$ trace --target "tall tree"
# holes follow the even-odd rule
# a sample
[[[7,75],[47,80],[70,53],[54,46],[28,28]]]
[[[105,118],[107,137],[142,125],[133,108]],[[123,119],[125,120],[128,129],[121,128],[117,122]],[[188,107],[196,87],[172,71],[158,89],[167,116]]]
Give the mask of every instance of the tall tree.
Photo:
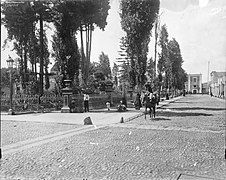
[[[90,58],[91,48],[92,32],[94,29],[94,25],[99,26],[103,31],[106,24],[106,18],[108,14],[108,9],[110,8],[109,4],[109,0],[90,0],[86,1],[63,1],[55,2],[54,8],[56,16],[54,23],[56,27],[59,36],[61,40],[65,47],[63,47],[65,52],[61,53],[62,59],[65,63],[68,59],[64,57],[69,57],[69,53],[72,58],[69,59],[70,63],[70,67],[65,65],[66,69],[71,68],[69,71],[73,74],[74,72],[78,77],[78,73],[80,58],[76,55],[79,50],[75,50],[76,54],[72,55],[73,53],[72,49],[77,49],[77,43],[76,34],[78,30],[80,31],[81,43],[81,66],[83,78],[86,85],[89,75]],[[68,52],[71,51],[71,53]]]
[[[78,85],[79,68],[80,56],[76,39],[75,34],[79,26],[79,23],[75,21],[78,20],[75,13],[73,13],[76,8],[75,4],[76,2],[69,1],[65,1],[55,4],[55,13],[54,24],[56,28],[56,32],[54,36],[54,41],[53,47],[56,52],[55,60],[57,61],[59,66],[60,66],[60,70],[63,77],[62,81],[63,80],[68,78]]]
[[[35,13],[32,8],[30,2],[22,2],[18,3],[4,2],[2,6],[2,14],[3,12],[4,16],[2,19],[2,23],[3,23],[7,30],[8,34],[7,38],[5,42],[14,40],[14,50],[15,48],[17,53],[20,57],[20,70],[22,82],[22,87],[25,88],[25,84],[28,80],[28,64],[27,59],[28,51],[29,43],[28,45],[29,39],[29,35],[31,34],[32,30],[33,24],[36,20],[36,16]]]
[[[118,76],[119,68],[117,64],[115,62],[112,69],[113,82],[114,82],[117,87],[118,85]]]
[[[43,30],[44,25],[44,21],[49,22],[51,22],[52,18],[52,13],[49,11],[51,11],[50,4],[52,3],[45,1],[47,2],[41,1],[34,1],[33,6],[34,12],[35,10],[36,17],[37,17],[39,21],[39,26],[40,28],[39,32],[40,38],[40,51],[41,49],[40,56],[40,66],[39,77],[40,81],[39,86],[40,84],[39,91],[40,95],[43,95],[44,85],[43,81],[44,73],[44,68],[46,64],[44,61],[45,45],[44,44],[44,28]]]
[[[169,59],[171,63],[172,75],[171,82],[173,90],[180,89],[181,91],[184,87],[184,84],[186,80],[186,74],[183,68],[182,69],[183,59],[181,53],[179,44],[174,37],[173,39],[169,41]]]
[[[104,29],[107,24],[106,19],[108,15],[108,10],[110,9],[109,0],[90,0],[86,1],[80,1],[76,2],[78,7],[80,26],[79,26],[81,41],[81,57],[85,72],[83,74],[84,81],[86,84],[89,76],[90,57],[91,53],[92,33],[93,29],[94,31],[94,25],[98,26],[101,30],[105,30]]]
[[[119,82],[122,83],[126,82],[133,86],[133,88],[136,84],[136,78],[135,71],[136,71],[134,66],[134,60],[133,60],[129,57],[130,51],[129,46],[126,40],[126,37],[122,37],[120,41],[120,50],[118,52],[120,56],[121,57],[117,58],[118,67],[119,77]],[[131,65],[132,63],[133,65]]]
[[[160,53],[158,53],[159,57],[158,66],[157,64],[158,69],[159,93],[159,98],[160,96],[160,91],[162,87],[169,88],[169,85],[171,73],[171,66],[170,62],[169,57],[168,42],[169,44],[168,35],[169,37],[166,25],[164,24],[161,28],[159,39],[159,45],[161,49]]]
[[[43,32],[43,22],[51,20],[50,10],[49,6],[50,2],[44,2],[36,1],[32,2],[26,1],[22,2],[20,1],[16,1],[12,2],[8,1],[3,4],[3,11],[4,17],[2,21],[7,29],[8,33],[8,37],[7,40],[14,40],[14,48],[17,52],[20,57],[20,68],[22,83],[22,87],[25,88],[25,83],[29,81],[29,74],[34,74],[35,70],[35,77],[37,72],[36,65],[36,52],[37,44],[35,36],[35,27],[37,22],[40,21],[40,42],[41,46],[40,47],[41,51],[40,56],[40,86],[40,93],[43,93],[43,74],[44,61],[42,56],[44,55]],[[32,71],[28,70],[28,59],[32,65]]]
[[[146,70],[147,73],[146,74],[149,78],[151,83],[153,83],[155,79],[155,74],[156,76],[155,71],[155,60],[154,62],[153,58],[150,58],[147,63],[147,72]]]
[[[101,52],[100,56],[99,57],[99,68],[102,72],[103,74],[106,78],[107,79],[111,79],[111,72],[110,63],[108,55],[104,54],[104,52]]]
[[[147,60],[148,46],[150,41],[151,31],[153,27],[153,24],[155,20],[159,10],[159,0],[149,0],[151,1],[143,0],[122,0],[120,5],[121,13],[120,13],[122,29],[126,32],[126,39],[129,46],[130,51],[131,65],[137,69],[135,73],[136,77],[136,85],[141,89],[142,84],[144,84]]]

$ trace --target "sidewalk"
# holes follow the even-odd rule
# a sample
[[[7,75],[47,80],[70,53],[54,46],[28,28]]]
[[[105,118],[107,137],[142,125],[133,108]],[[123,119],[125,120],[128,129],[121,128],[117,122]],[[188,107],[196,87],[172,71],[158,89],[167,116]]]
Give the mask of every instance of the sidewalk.
[[[9,115],[6,113],[1,113],[1,118],[2,120],[15,121],[20,121],[39,122],[48,122],[52,123],[69,124],[84,124],[84,121],[83,121],[86,117],[90,117],[94,125],[107,125],[111,124],[120,123],[121,118],[123,118],[124,122],[129,121],[138,117],[142,116],[144,113],[144,107],[139,110],[135,110],[135,108],[128,108],[128,111],[124,112],[119,112],[115,109],[111,109],[110,111],[107,111],[107,109],[102,109],[92,110],[91,112],[83,113],[62,113],[59,111],[57,111],[49,113],[32,113],[16,115]],[[169,100],[161,101],[157,107],[157,109],[169,104],[169,103],[173,102],[182,97],[183,96],[180,96]]]

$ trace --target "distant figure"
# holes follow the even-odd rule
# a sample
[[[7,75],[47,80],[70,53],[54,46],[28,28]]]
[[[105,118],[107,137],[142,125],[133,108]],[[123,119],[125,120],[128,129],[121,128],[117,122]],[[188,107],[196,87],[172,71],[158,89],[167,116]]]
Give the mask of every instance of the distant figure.
[[[135,107],[136,110],[140,110],[141,106],[142,108],[141,101],[141,97],[139,93],[137,93],[134,103]]]
[[[212,92],[210,93],[211,97],[213,96]]]
[[[123,105],[123,101],[120,101],[120,105],[118,105],[117,109],[119,112],[123,112],[127,110],[126,106],[125,105],[124,103]]]
[[[85,112],[89,112],[89,95],[88,94],[84,94],[84,110]]]
[[[152,98],[150,100],[150,105],[152,109],[153,113],[152,111],[152,118],[155,118],[156,111],[157,97],[156,93],[154,94],[153,94]]]
[[[185,96],[186,92],[184,88],[183,92],[183,96]]]
[[[127,101],[125,97],[123,97],[122,100],[122,104],[125,105],[126,109],[127,107]]]
[[[107,109],[109,112],[110,110],[110,103],[108,102],[106,103]]]

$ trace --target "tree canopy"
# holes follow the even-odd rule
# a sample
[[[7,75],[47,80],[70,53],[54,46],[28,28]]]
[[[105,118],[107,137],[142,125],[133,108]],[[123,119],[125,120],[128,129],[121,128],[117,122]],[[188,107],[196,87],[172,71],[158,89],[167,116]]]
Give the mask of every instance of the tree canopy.
[[[128,45],[128,54],[131,59],[131,66],[134,68],[132,74],[135,74],[136,78],[136,85],[140,86],[141,90],[141,85],[145,83],[145,76],[147,61],[148,45],[150,41],[151,31],[153,27],[154,22],[159,10],[159,0],[149,0],[151,1],[143,0],[122,0],[120,5],[121,13],[120,13],[122,29],[126,32],[126,42]]]

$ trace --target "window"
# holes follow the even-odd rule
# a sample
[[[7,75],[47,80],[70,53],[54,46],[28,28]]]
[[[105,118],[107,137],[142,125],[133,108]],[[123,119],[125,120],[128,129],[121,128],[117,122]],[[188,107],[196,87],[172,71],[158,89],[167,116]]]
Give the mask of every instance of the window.
[[[196,78],[193,78],[193,81],[196,82]]]
[[[192,86],[195,88],[196,88],[196,85]]]

